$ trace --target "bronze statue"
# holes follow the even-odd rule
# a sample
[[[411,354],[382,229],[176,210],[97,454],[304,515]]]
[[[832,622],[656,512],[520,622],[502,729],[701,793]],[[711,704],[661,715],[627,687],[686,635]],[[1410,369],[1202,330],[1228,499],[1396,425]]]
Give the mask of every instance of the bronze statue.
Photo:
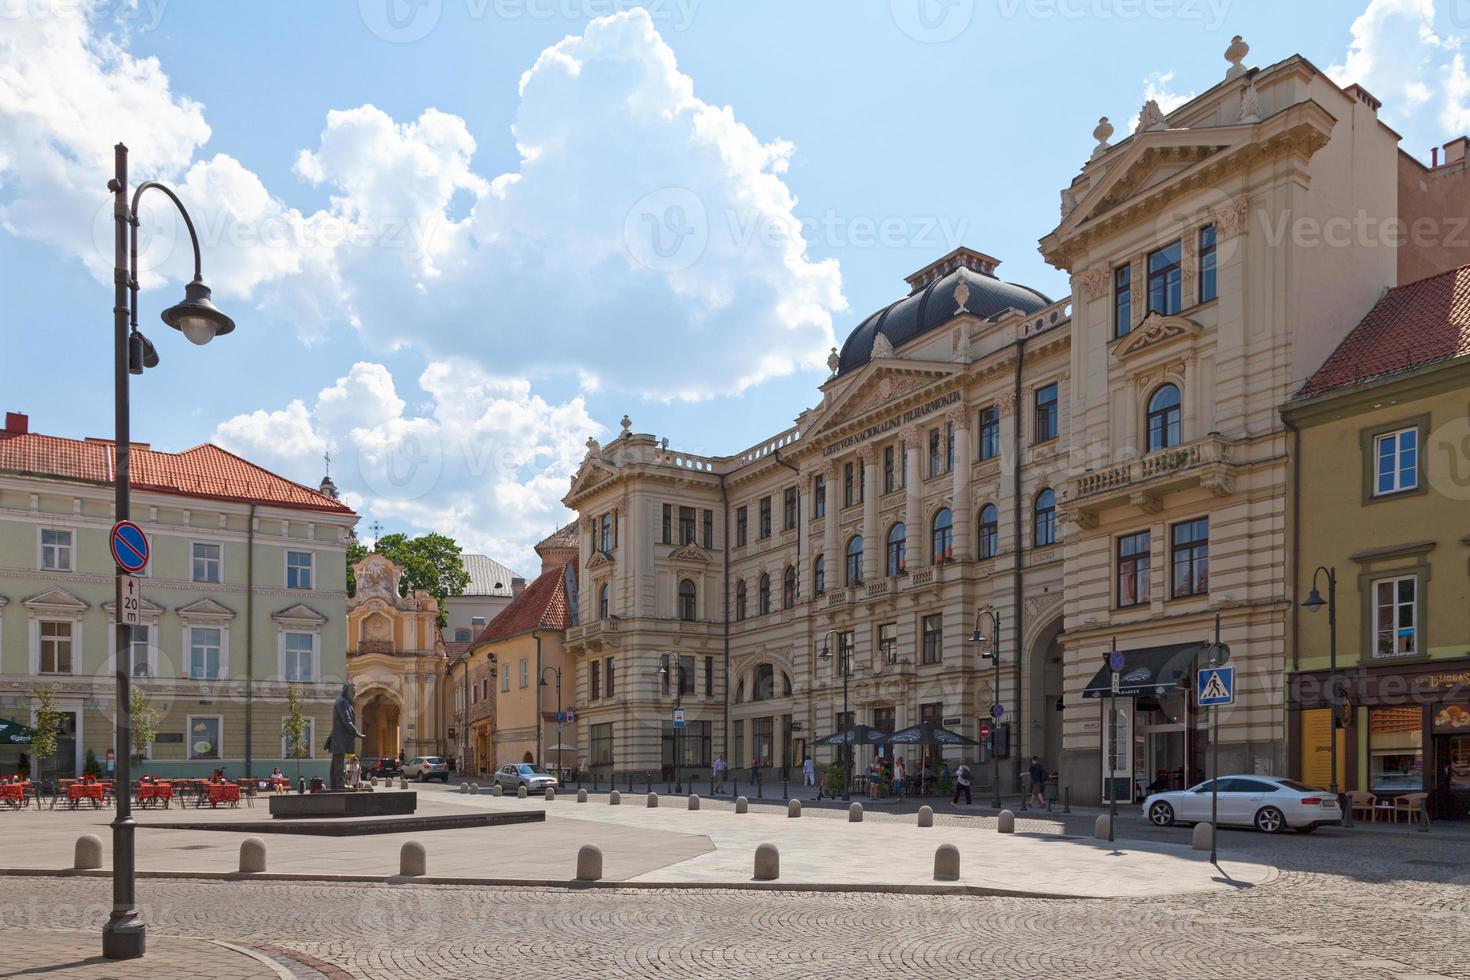
[[[329,777],[329,789],[339,791],[345,789],[344,772],[346,755],[357,753],[356,740],[365,738],[364,734],[357,728],[354,709],[355,685],[345,682],[334,706],[332,729],[325,747],[331,754]]]

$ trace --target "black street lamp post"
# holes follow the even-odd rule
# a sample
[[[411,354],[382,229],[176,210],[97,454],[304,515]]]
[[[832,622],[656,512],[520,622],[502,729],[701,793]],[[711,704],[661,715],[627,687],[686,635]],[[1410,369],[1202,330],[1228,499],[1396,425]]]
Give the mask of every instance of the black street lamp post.
[[[162,321],[181,332],[192,344],[201,345],[234,329],[234,322],[211,303],[209,289],[202,281],[200,248],[192,220],[175,192],[158,182],[145,181],[128,200],[128,149],[121,142],[115,146],[115,177],[107,184],[114,197],[115,251],[114,288],[115,476],[115,520],[120,521],[130,518],[130,420],[129,377],[157,366],[160,360],[152,343],[138,330],[137,303],[139,288],[137,266],[138,202],[144,192],[156,188],[176,205],[188,230],[194,256],[194,278],[186,287],[184,301],[161,312]],[[103,956],[109,959],[129,959],[144,956],[147,934],[135,896],[135,822],[131,815],[131,719],[132,627],[123,622],[121,599],[115,642],[116,815],[112,822],[113,848],[113,907],[103,933]],[[119,595],[124,570],[117,569]]]
[[[840,667],[843,683],[843,710],[842,719],[844,723],[848,723],[849,704],[848,700],[851,671],[851,652],[844,649],[840,658]],[[850,800],[850,788],[852,772],[852,746],[851,739],[847,738],[841,747],[843,752],[844,800]],[[823,635],[823,645],[818,659],[831,661],[832,655],[828,639],[836,634],[841,645],[841,632],[834,629]],[[849,732],[852,727],[849,722]]]
[[[544,667],[541,676],[538,680],[538,697],[537,712],[539,717],[541,711],[539,689],[547,686],[546,676],[548,672],[553,673],[555,679],[557,738],[557,776],[559,780],[563,778],[562,739],[563,735],[562,724],[562,705],[561,692],[562,672],[559,667]]]
[[[999,705],[1001,696],[1000,649],[1001,619],[999,612],[992,607],[977,609],[975,624],[969,641],[978,644],[989,644],[988,652],[982,648],[981,659],[992,659],[994,673],[993,687],[995,704]],[[999,757],[996,750],[999,733],[1000,719],[992,713],[990,750],[992,758],[993,807],[998,810],[1002,808],[999,761]],[[986,637],[981,630],[982,617],[990,617],[994,633],[993,637]]]
[[[1335,567],[1319,566],[1314,572],[1311,591],[1301,606],[1314,614],[1326,605],[1328,613],[1329,639],[1329,694],[1330,716],[1329,738],[1330,748],[1330,791],[1335,799],[1339,799],[1337,733],[1339,722],[1339,698],[1337,680],[1337,641],[1336,596],[1337,577]],[[1325,603],[1317,587],[1317,582],[1322,575],[1326,578],[1328,593]],[[1351,807],[1343,808],[1344,825],[1351,826]]]

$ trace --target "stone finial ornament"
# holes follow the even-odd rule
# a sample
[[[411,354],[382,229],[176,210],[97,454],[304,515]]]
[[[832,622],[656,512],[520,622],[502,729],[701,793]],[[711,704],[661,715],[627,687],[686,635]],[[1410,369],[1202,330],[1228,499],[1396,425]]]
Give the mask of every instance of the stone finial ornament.
[[[598,452],[600,449],[600,442],[594,437],[589,436],[586,443],[586,448],[589,455]]]
[[[1103,116],[1099,121],[1092,134],[1097,143],[1090,157],[1095,159],[1105,153],[1110,147],[1109,140],[1115,131],[1107,116]]]
[[[1063,188],[1060,192],[1060,218],[1064,221],[1075,209],[1077,205],[1075,196],[1070,188]]]
[[[620,419],[620,425],[623,436],[626,437],[631,434],[632,423],[630,417],[626,414]]]
[[[1248,80],[1242,92],[1239,123],[1254,123],[1260,121],[1260,100],[1253,78]]]
[[[840,359],[836,347],[832,347],[827,362],[829,370],[832,374],[836,374],[840,365]]]
[[[966,305],[971,293],[967,283],[961,278],[955,288],[953,295],[957,305],[953,315],[970,312]]]
[[[874,359],[883,358],[891,358],[895,356],[895,351],[891,341],[887,336],[880,331],[875,334],[874,340],[871,348],[870,357]]]
[[[1230,67],[1227,71],[1226,79],[1230,80],[1238,77],[1248,71],[1243,64],[1244,59],[1248,56],[1250,49],[1249,45],[1244,41],[1241,35],[1235,35],[1224,53],[1224,58],[1230,63]]]
[[[1135,130],[1135,134],[1146,132],[1163,130],[1167,128],[1163,112],[1156,100],[1150,99],[1143,104]]]

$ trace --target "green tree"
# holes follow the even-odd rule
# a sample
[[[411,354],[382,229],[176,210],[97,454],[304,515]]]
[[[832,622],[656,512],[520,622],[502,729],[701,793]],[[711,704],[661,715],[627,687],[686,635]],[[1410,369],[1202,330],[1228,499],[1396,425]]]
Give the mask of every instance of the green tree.
[[[131,692],[130,732],[131,750],[131,759],[140,763],[148,751],[151,744],[156,740],[160,714],[150,701],[142,688],[134,688]]]
[[[286,743],[287,757],[297,759],[296,765],[298,785],[301,779],[301,760],[308,752],[308,722],[304,715],[304,700],[299,688],[292,686],[287,689],[287,714],[283,720],[282,731]]]
[[[382,554],[403,569],[399,587],[405,590],[422,589],[434,596],[440,606],[436,625],[441,629],[447,625],[445,597],[461,595],[469,583],[469,577],[463,566],[460,547],[451,537],[431,532],[414,538],[398,533],[383,536],[375,542],[373,552]],[[364,546],[353,543],[348,548],[348,594],[355,594],[356,587],[350,566],[369,554]]]
[[[88,748],[85,754],[83,770],[84,774],[94,777],[99,777],[101,774],[101,766],[93,749]]]
[[[33,763],[37,776],[38,783],[43,781],[46,762],[57,753],[62,716],[56,705],[54,685],[46,684],[34,687],[32,693],[37,703],[34,724],[35,735],[31,743]]]

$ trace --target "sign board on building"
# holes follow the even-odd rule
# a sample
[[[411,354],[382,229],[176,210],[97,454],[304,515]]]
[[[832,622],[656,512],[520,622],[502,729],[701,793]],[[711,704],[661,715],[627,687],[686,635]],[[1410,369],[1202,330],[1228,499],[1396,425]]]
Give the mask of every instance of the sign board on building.
[[[120,625],[137,626],[142,625],[140,599],[140,579],[132,575],[116,576],[117,590],[116,602],[118,621]]]
[[[146,536],[140,527],[130,521],[119,521],[112,527],[109,537],[110,550],[117,566],[125,572],[134,574],[140,572],[147,566],[149,559],[149,544]]]
[[[685,726],[685,709],[676,706],[673,710],[673,727],[676,729],[683,729]]]

